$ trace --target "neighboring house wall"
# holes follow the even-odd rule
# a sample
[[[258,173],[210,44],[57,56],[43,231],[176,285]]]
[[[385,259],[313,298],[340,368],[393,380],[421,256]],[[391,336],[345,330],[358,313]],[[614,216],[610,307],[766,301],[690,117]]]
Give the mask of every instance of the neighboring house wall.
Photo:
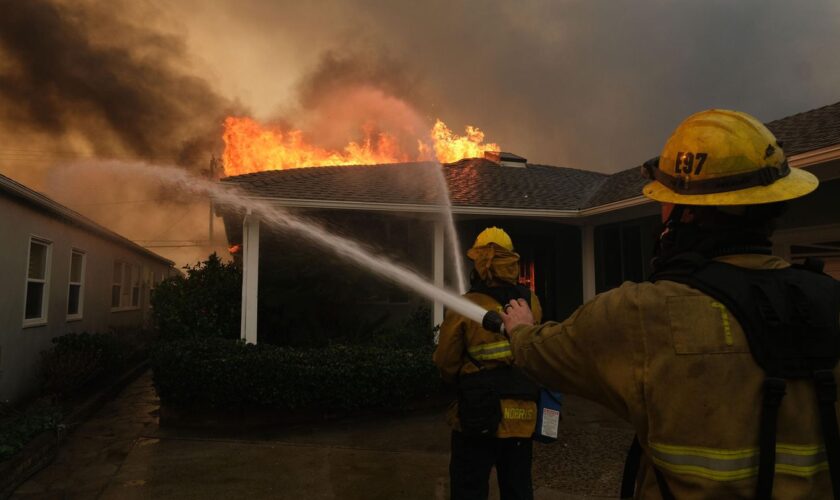
[[[149,287],[170,273],[170,266],[162,259],[158,259],[55,217],[14,198],[0,194],[0,240],[2,247],[0,270],[3,285],[0,289],[0,400],[14,400],[27,395],[37,388],[41,352],[50,347],[52,338],[71,332],[103,332],[111,328],[140,327],[149,319]],[[33,237],[48,244],[44,305],[44,320],[24,320],[28,280],[30,244]],[[112,308],[112,291],[116,261],[138,269],[136,280],[123,280],[123,306]],[[83,255],[83,272],[75,285],[80,298],[78,314],[68,315],[72,255],[75,250]]]

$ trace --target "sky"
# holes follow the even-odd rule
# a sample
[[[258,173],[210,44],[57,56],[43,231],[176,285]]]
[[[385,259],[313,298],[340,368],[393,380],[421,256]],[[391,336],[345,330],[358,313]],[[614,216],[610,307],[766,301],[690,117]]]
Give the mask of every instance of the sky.
[[[85,200],[91,207],[146,198],[173,200],[179,195],[155,186],[131,195],[124,186],[90,199],[81,187],[97,181],[83,176],[53,175],[67,163],[81,159],[116,158],[175,164],[201,173],[212,154],[220,155],[223,118],[234,114],[305,130],[326,146],[339,146],[353,137],[366,117],[420,131],[440,117],[456,132],[471,124],[480,127],[490,141],[533,162],[610,173],[635,166],[656,154],[679,122],[693,112],[714,107],[742,110],[768,121],[840,101],[840,3],[835,0],[791,1],[765,0],[635,0],[428,0],[423,2],[386,0],[245,0],[208,2],[199,0],[0,0],[0,172],[26,182],[77,209]],[[175,238],[155,224],[140,232],[144,224],[110,210],[85,212],[136,239]],[[195,213],[207,213],[200,202]]]

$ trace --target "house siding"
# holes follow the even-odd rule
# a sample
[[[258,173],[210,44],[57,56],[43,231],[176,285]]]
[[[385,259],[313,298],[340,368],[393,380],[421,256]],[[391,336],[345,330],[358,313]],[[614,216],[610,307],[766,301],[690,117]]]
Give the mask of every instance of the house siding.
[[[0,194],[0,240],[3,250],[0,268],[2,286],[0,290],[0,400],[17,400],[34,392],[37,388],[39,375],[40,353],[50,347],[53,338],[69,333],[88,332],[102,332],[115,328],[143,326],[149,319],[148,289],[143,282],[149,271],[153,271],[159,280],[170,273],[170,265],[149,255],[101,236],[40,210],[24,201]],[[30,237],[40,238],[51,242],[45,324],[24,327],[24,313]],[[141,266],[140,308],[111,312],[111,289],[115,260]],[[85,257],[82,315],[80,319],[68,320],[68,294],[71,254],[74,249],[84,251]]]

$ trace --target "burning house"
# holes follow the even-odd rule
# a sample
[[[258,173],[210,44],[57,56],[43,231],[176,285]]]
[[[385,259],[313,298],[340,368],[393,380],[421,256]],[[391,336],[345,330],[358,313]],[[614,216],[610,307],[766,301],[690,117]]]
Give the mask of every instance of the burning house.
[[[640,195],[644,180],[635,167],[610,175],[574,169],[527,163],[527,159],[483,143],[481,132],[474,128],[465,140],[451,135],[428,146],[419,144],[419,153],[434,151],[441,163],[405,160],[405,154],[383,159],[369,152],[382,151],[391,143],[382,138],[352,144],[337,156],[304,150],[288,163],[288,152],[265,153],[258,145],[273,141],[287,148],[301,145],[299,137],[280,138],[260,132],[257,140],[227,146],[223,184],[236,187],[247,196],[312,219],[332,231],[360,241],[378,253],[410,267],[436,284],[459,290],[458,261],[469,270],[463,251],[482,228],[495,224],[509,231],[522,258],[520,280],[541,297],[547,319],[563,319],[584,301],[627,280],[645,280],[659,225],[658,206]],[[349,324],[360,330],[408,316],[423,305],[431,307],[434,325],[442,322],[443,304],[429,304],[411,294],[342,263],[331,253],[304,243],[292,233],[284,233],[260,224],[259,216],[217,206],[224,219],[228,240],[244,270],[242,336],[250,341],[284,335],[294,329],[309,335],[321,328],[342,328]],[[840,135],[840,107],[840,103],[767,123],[769,128],[783,141],[791,166],[810,169],[823,183],[816,193],[792,203],[774,238],[776,252],[795,261],[812,255],[826,260],[828,272],[840,277]],[[450,202],[455,231],[447,233],[446,203]],[[441,172],[450,200],[438,182]],[[448,131],[440,121],[434,130]]]

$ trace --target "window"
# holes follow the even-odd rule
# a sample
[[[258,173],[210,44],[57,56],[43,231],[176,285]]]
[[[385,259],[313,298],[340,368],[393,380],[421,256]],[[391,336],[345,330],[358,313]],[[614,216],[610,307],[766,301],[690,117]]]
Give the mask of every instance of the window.
[[[132,265],[119,261],[115,261],[113,275],[111,302],[112,310],[122,310],[133,309],[139,307],[140,295],[140,278],[141,268],[137,265]]]
[[[51,251],[52,244],[48,241],[35,238],[30,239],[24,314],[24,326],[45,324],[47,320],[48,290],[48,284],[50,271]]]
[[[131,307],[139,307],[140,303],[141,291],[140,283],[141,284],[141,266],[131,266]]]
[[[122,290],[122,278],[124,263],[117,261],[114,263],[113,274],[111,304],[112,309],[116,309],[120,307]]]
[[[147,275],[147,288],[148,292],[146,305],[150,308],[152,307],[152,301],[151,301],[156,285],[156,274],[153,270],[149,269]]]
[[[70,272],[68,290],[68,303],[67,312],[68,320],[77,319],[81,319],[83,310],[84,296],[85,254],[84,252],[77,250],[72,250],[71,255]]]

